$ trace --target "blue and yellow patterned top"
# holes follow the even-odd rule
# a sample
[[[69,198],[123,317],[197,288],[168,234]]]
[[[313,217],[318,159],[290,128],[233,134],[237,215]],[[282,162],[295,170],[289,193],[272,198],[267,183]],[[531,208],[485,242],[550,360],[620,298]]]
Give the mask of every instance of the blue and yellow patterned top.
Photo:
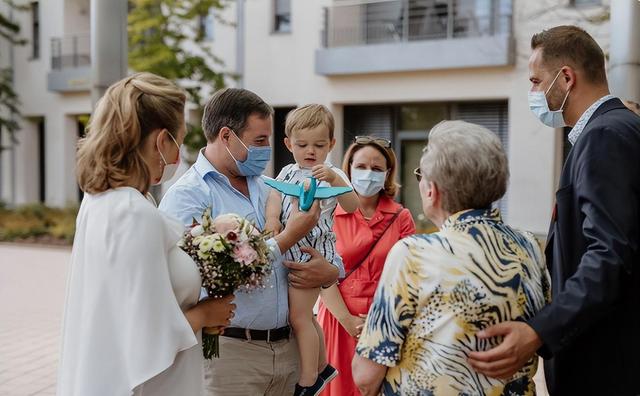
[[[488,350],[497,345],[498,339],[481,340],[476,337],[477,332],[499,322],[528,319],[550,301],[550,286],[549,277],[539,244],[532,234],[519,232],[504,224],[497,209],[463,211],[449,217],[438,233],[411,236],[397,242],[388,255],[382,276],[356,350],[359,355],[389,367],[381,388],[384,395],[431,395],[436,396],[461,395],[535,395],[535,387],[532,378],[537,368],[537,359],[533,359],[509,381],[503,381],[489,378],[474,371],[467,361],[468,352]]]

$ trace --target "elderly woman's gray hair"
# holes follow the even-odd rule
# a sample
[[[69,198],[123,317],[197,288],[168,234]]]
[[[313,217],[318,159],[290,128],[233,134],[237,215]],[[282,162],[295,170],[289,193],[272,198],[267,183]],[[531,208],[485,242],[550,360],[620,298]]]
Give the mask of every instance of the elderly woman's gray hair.
[[[482,126],[462,121],[443,121],[432,128],[429,134],[429,140],[422,156],[420,165],[423,176],[427,182],[433,182],[438,188],[442,195],[442,208],[449,213],[454,213],[467,209],[487,208],[495,201],[499,200],[505,193],[509,176],[508,163],[506,155],[500,141],[496,135]]]

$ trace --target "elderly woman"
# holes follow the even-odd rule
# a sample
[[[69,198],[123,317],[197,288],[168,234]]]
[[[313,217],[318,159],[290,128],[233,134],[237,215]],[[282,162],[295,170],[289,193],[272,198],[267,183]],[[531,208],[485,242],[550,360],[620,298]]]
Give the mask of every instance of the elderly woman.
[[[467,360],[469,351],[486,350],[495,345],[496,340],[482,340],[476,337],[477,332],[499,322],[529,318],[542,308],[549,299],[549,278],[538,243],[533,235],[520,232],[504,224],[497,209],[491,209],[491,205],[505,194],[508,177],[507,159],[497,137],[486,128],[460,121],[445,121],[433,128],[419,167],[416,171],[425,215],[440,229],[434,234],[408,237],[395,244],[389,254],[382,276],[353,360],[354,380],[364,395],[373,395],[381,392],[385,395],[479,395],[483,394],[534,395],[536,390],[532,379],[538,362],[533,358],[518,374],[505,381],[493,379],[474,372]]]

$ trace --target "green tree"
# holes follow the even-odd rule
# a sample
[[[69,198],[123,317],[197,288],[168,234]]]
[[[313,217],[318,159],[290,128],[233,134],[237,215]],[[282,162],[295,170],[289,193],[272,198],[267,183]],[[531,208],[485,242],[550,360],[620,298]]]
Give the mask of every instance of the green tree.
[[[225,73],[215,70],[223,66],[222,60],[213,55],[207,42],[200,21],[208,16],[212,8],[219,10],[225,8],[222,0],[130,0],[130,9],[128,17],[129,65],[133,70],[151,72],[172,80],[187,91],[189,101],[196,105],[201,112],[203,107],[203,91],[205,87],[216,90],[224,87]],[[189,125],[185,143],[193,152],[207,144],[199,123]],[[217,17],[218,22],[225,22]]]
[[[19,100],[13,86],[13,72],[10,66],[3,68],[0,67],[0,131],[8,131],[11,143],[17,143],[15,134],[19,127],[17,120],[20,114],[19,109]],[[12,45],[22,45],[27,42],[19,37],[20,26],[12,20],[0,10],[0,38]],[[2,9],[9,10],[21,11],[26,8],[15,5],[12,0],[3,0],[0,6],[5,5]],[[0,150],[5,149],[1,145]],[[4,56],[0,53],[0,57]]]

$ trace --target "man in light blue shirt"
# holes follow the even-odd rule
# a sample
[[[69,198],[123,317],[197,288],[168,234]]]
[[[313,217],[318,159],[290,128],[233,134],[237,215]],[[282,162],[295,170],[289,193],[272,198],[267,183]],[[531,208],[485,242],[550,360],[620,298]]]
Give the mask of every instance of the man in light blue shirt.
[[[326,261],[317,251],[310,249],[311,260],[303,264],[283,262],[282,254],[306,235],[316,225],[319,215],[318,202],[307,212],[293,211],[284,230],[269,241],[273,255],[273,272],[264,289],[248,293],[236,293],[235,303],[237,307],[235,315],[220,341],[220,358],[205,362],[205,385],[207,395],[288,395],[293,393],[298,377],[298,354],[296,342],[290,339],[290,330],[288,326],[288,280],[292,287],[313,288],[333,284],[341,270]],[[261,176],[270,158],[271,150],[269,140],[272,133],[272,109],[254,93],[241,89],[226,89],[217,92],[209,101],[203,114],[203,128],[208,144],[200,153],[196,162],[166,193],[160,205],[161,210],[178,218],[186,225],[192,223],[192,218],[200,219],[205,208],[212,207],[212,217],[226,213],[236,213],[252,221],[260,228],[264,228],[266,204],[269,191]]]

